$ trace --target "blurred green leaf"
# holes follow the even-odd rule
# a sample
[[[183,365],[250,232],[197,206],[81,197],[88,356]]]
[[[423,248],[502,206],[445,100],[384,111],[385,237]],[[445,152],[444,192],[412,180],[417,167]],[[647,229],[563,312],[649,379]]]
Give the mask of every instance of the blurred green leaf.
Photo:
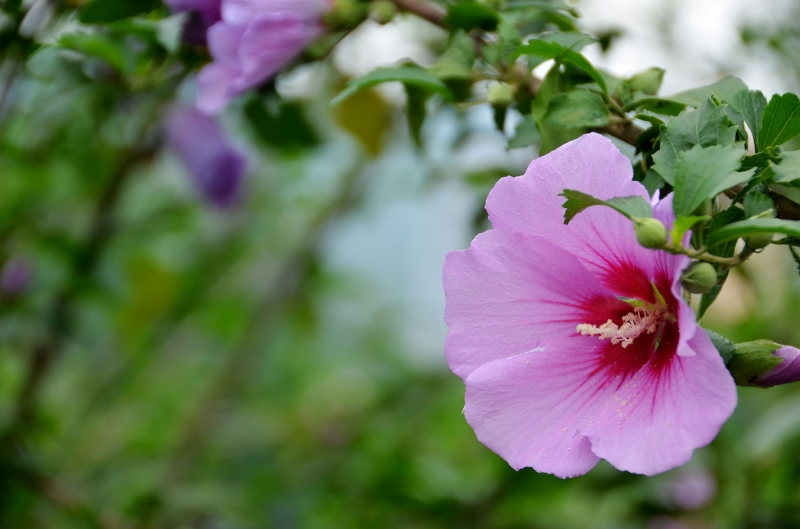
[[[526,55],[526,54],[538,56],[547,59],[555,59],[557,63],[562,63],[572,65],[586,72],[598,85],[605,94],[608,94],[608,87],[604,78],[585,57],[578,52],[554,41],[547,41],[534,39],[529,41],[528,44],[520,46],[515,53],[514,56]]]
[[[85,24],[98,24],[114,22],[123,19],[150,12],[161,6],[160,0],[92,0],[82,5],[79,11],[79,20]]]
[[[576,9],[563,2],[556,0],[551,1],[543,0],[509,0],[505,6],[505,10],[512,10],[528,8],[535,8],[547,11],[563,11],[577,18],[579,14]]]
[[[336,105],[361,90],[380,84],[390,82],[400,82],[407,86],[416,86],[439,94],[449,101],[455,101],[455,97],[448,87],[436,76],[417,66],[401,66],[394,68],[379,68],[363,76],[349,80],[346,88],[331,101],[331,105]]]
[[[671,119],[667,125],[661,127],[661,141],[659,151],[653,155],[654,164],[652,169],[659,173],[667,183],[674,185],[676,164],[680,154],[696,146],[708,147],[716,145],[727,146],[733,145],[737,128],[730,120],[723,106],[718,106],[710,97],[695,111],[688,110]]]
[[[759,191],[751,191],[744,197],[743,204],[746,218],[749,218],[761,214],[766,211],[772,211],[774,217],[776,212],[773,200],[766,194]]]
[[[508,141],[508,147],[509,149],[526,147],[542,141],[535,121],[531,116],[527,116],[516,126],[514,137]]]
[[[727,241],[734,240],[748,235],[776,233],[796,237],[800,237],[800,221],[760,218],[762,219],[750,219],[732,223],[709,234],[708,241],[709,246],[723,243]]]
[[[334,107],[334,114],[339,125],[357,139],[369,154],[376,156],[381,152],[384,139],[392,121],[392,109],[389,103],[373,89],[366,89],[358,92],[344,100]]]
[[[676,216],[685,216],[692,215],[703,202],[714,197],[726,189],[748,180],[755,171],[738,172],[741,158],[745,155],[745,150],[730,146],[715,145],[710,147],[704,147],[697,145],[690,150],[681,152],[677,159],[674,176],[674,188],[673,209]]]
[[[455,30],[461,29],[467,31],[474,29],[480,29],[484,31],[494,31],[497,27],[500,20],[500,15],[488,5],[469,0],[454,3],[448,7],[445,23],[450,29]]]
[[[277,148],[291,150],[312,147],[318,144],[319,140],[316,133],[307,120],[302,107],[299,103],[282,101],[276,98],[270,98],[266,101],[260,97],[253,95],[247,102],[244,109],[244,114],[258,137],[264,144]]]
[[[564,217],[566,225],[578,214],[590,207],[595,206],[606,206],[611,208],[630,219],[639,218],[653,218],[653,213],[652,208],[648,201],[640,196],[617,197],[606,200],[602,200],[585,193],[575,190],[565,189],[560,195],[567,199],[562,206],[565,210]]]
[[[780,96],[774,95],[764,110],[759,135],[759,146],[761,150],[774,146],[779,146],[800,134],[800,98],[791,92]]]
[[[780,162],[771,166],[774,175],[773,182],[788,185],[800,180],[800,151],[789,151],[780,154]]]
[[[406,114],[412,138],[417,146],[422,146],[421,130],[426,116],[426,105],[430,95],[429,91],[414,85],[405,85],[407,99]]]
[[[603,100],[596,94],[587,90],[577,89],[569,92],[556,94],[550,101],[545,119],[557,125],[570,128],[579,127],[600,127],[610,122],[610,114]]]
[[[629,79],[627,81],[632,91],[640,91],[645,94],[653,96],[657,94],[663,81],[665,69],[655,67],[636,74]]]
[[[545,119],[550,102],[555,95],[565,90],[566,83],[558,67],[554,66],[548,73],[538,90],[536,96],[531,105],[531,114],[535,121],[541,137],[540,155],[545,154],[574,139],[584,133],[584,129],[562,127]]]
[[[58,45],[62,48],[72,50],[103,61],[119,72],[127,75],[135,68],[135,58],[128,47],[105,34],[82,32],[65,34],[58,41]]]
[[[712,95],[718,98],[720,101],[730,103],[741,90],[748,90],[747,85],[740,79],[734,76],[727,76],[719,81],[702,87],[685,91],[668,97],[669,100],[676,101],[698,108],[704,104]]]

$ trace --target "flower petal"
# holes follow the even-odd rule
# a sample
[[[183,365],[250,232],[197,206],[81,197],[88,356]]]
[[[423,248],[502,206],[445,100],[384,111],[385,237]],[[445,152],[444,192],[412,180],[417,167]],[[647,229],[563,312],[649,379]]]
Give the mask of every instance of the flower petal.
[[[582,350],[544,347],[544,350],[487,363],[471,373],[466,380],[467,387],[464,414],[480,441],[504,459],[516,470],[527,467],[564,478],[585,474],[601,459],[591,449],[590,441],[577,430],[589,417],[591,399],[601,397],[595,393],[603,388],[599,383],[600,378],[590,379],[594,366],[594,357],[590,345]],[[570,342],[589,344],[585,339],[577,339]]]
[[[617,300],[576,258],[540,237],[492,230],[476,236],[469,249],[448,254],[443,269],[443,280],[446,297],[445,318],[449,326],[445,349],[448,362],[454,372],[464,378],[481,364],[534,350],[546,337],[575,335],[578,323],[604,323],[612,314],[629,312],[630,306]]]
[[[307,22],[300,18],[290,15],[258,16],[249,24],[242,38],[239,50],[239,61],[243,74],[239,90],[243,91],[260,83],[273,76],[284,66],[300,53],[321,34],[322,28],[317,24]]]
[[[619,469],[647,475],[653,475],[683,464],[691,458],[692,451],[710,443],[733,412],[737,402],[736,387],[719,354],[704,331],[700,328],[688,345],[696,352],[695,356],[674,356],[669,365],[657,370],[643,369],[617,389],[610,399],[606,399],[587,424],[579,428],[591,441],[593,452]]]
[[[650,475],[670,469],[688,461],[693,450],[706,445],[713,439],[736,405],[735,385],[706,334],[700,332],[691,343],[698,355],[687,358],[675,357],[666,369],[649,365],[625,383],[604,377],[596,368],[597,351],[591,340],[584,337],[544,341],[539,351],[485,364],[467,376],[465,416],[481,441],[517,469],[529,466],[540,472],[552,473],[560,477],[570,477],[586,473],[602,457],[621,470]]]
[[[224,0],[222,4],[222,16],[224,20],[234,23],[247,23],[260,16],[267,15],[290,15],[300,19],[309,20],[314,20],[322,16],[331,6],[332,2],[328,0]]]
[[[494,227],[498,229],[541,236],[576,256],[584,265],[619,295],[638,297],[651,290],[649,283],[655,277],[659,252],[643,248],[638,244],[632,223],[617,212],[605,207],[591,207],[574,218],[569,225],[564,225],[564,198],[560,196],[564,189],[574,189],[604,199],[615,197],[637,195],[650,199],[642,185],[631,180],[632,171],[630,162],[608,139],[596,134],[587,134],[532,162],[525,175],[518,177],[507,177],[500,180],[489,195],[486,207]],[[625,283],[628,274],[619,271],[631,268],[635,262],[635,268],[644,272],[644,283],[638,278],[639,284]]]
[[[215,114],[221,111],[230,99],[236,94],[232,92],[231,88],[240,76],[239,72],[219,63],[211,63],[204,66],[197,77],[197,109],[206,114]]]

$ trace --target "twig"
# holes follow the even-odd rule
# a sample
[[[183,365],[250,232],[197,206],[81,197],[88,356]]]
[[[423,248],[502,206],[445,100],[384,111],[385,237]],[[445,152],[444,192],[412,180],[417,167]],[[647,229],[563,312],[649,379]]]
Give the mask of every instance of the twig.
[[[33,345],[29,363],[28,373],[17,399],[15,418],[9,431],[13,432],[28,425],[34,416],[38,392],[52,364],[62,347],[71,326],[71,314],[75,296],[82,285],[94,272],[101,253],[108,241],[113,226],[111,217],[125,182],[131,173],[134,166],[153,155],[154,146],[133,150],[121,163],[99,201],[94,216],[87,241],[83,249],[73,261],[73,278],[56,297],[44,337]]]
[[[414,14],[440,27],[446,27],[445,20],[446,13],[436,5],[426,2],[422,2],[415,0],[392,0],[400,10]]]
[[[356,203],[357,186],[361,172],[360,166],[348,173],[341,186],[341,190],[333,200],[317,214],[309,226],[307,235],[301,239],[303,241],[284,262],[272,283],[264,302],[255,312],[246,331],[204,396],[200,400],[186,422],[165,472],[164,485],[170,485],[181,480],[197,455],[203,443],[213,429],[218,416],[216,407],[219,402],[229,396],[231,389],[239,386],[252,352],[257,349],[253,343],[259,330],[272,327],[278,314],[282,313],[281,307],[293,300],[302,284],[302,276],[305,272],[326,226],[336,217]]]

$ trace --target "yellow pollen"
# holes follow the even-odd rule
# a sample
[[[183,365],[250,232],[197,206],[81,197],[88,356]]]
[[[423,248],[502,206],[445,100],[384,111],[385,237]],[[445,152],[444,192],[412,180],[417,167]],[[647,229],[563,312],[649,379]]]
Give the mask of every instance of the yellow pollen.
[[[576,331],[582,335],[597,336],[602,340],[609,339],[612,344],[621,344],[624,349],[639,336],[645,332],[649,334],[656,332],[660,320],[667,310],[660,305],[650,307],[635,307],[633,311],[622,317],[623,324],[619,326],[610,319],[605,323],[599,326],[584,324],[577,325]]]

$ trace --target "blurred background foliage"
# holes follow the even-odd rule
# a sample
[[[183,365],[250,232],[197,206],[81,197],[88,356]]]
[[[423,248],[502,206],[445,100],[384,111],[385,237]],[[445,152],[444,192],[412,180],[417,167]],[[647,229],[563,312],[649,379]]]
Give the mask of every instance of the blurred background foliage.
[[[800,528],[800,393],[795,385],[767,390],[740,388],[740,406],[711,447],[697,451],[689,465],[653,478],[630,475],[602,463],[585,477],[565,481],[527,469],[517,472],[479,443],[461,415],[464,386],[444,365],[440,267],[445,252],[465,247],[473,235],[489,225],[481,206],[497,177],[520,173],[537,152],[537,145],[508,150],[488,108],[460,111],[422,100],[429,115],[414,146],[403,113],[404,95],[394,86],[365,90],[333,107],[328,103],[354,74],[407,55],[421,62],[440,54],[448,34],[411,16],[367,22],[337,45],[321,42],[294,72],[233,103],[222,124],[251,162],[241,202],[223,210],[206,203],[174,152],[165,144],[162,126],[166,110],[177,100],[191,100],[191,69],[205,61],[204,50],[180,45],[182,20],[155,2],[117,2],[110,14],[89,4],[5,1],[0,40],[0,262],[0,528],[649,528]],[[765,337],[800,347],[798,266],[773,247],[734,274],[704,323],[737,342]],[[775,60],[783,88],[800,88],[799,18],[777,10],[773,22],[740,26],[748,54],[728,63]],[[537,31],[562,27],[572,17],[544,8]],[[626,32],[610,25],[595,31],[610,54]],[[663,16],[650,22],[668,43]]]

